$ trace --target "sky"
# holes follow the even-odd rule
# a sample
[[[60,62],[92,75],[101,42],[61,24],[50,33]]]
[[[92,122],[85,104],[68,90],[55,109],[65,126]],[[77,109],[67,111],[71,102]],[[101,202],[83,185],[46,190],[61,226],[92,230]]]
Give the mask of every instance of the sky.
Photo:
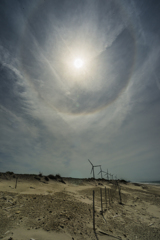
[[[0,172],[12,171],[16,173],[54,174],[59,173],[65,177],[87,178],[92,177],[91,166],[88,159],[95,165],[101,165],[103,171],[107,171],[117,177],[132,181],[149,181],[160,180],[159,174],[160,164],[160,32],[159,24],[160,20],[160,2],[155,0],[70,0],[35,0],[31,1],[25,0],[2,0],[0,4]],[[80,59],[84,66],[76,68],[75,63],[76,59]],[[96,178],[100,176],[98,166],[95,170]]]

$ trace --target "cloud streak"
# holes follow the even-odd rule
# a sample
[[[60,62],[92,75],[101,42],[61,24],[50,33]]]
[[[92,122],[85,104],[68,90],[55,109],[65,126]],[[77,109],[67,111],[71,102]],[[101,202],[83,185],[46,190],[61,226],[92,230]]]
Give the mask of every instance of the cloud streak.
[[[159,30],[153,34],[152,26],[147,18],[150,8],[155,19],[159,18],[156,8],[145,1],[145,6],[136,1],[124,1],[120,4],[115,1],[83,1],[79,2],[71,1],[45,1],[34,6],[27,1],[18,1],[14,0],[13,9],[6,3],[2,3],[0,32],[2,36],[0,48],[0,147],[0,166],[3,171],[28,172],[37,173],[41,171],[45,174],[60,172],[63,176],[82,177],[89,177],[90,166],[87,161],[88,158],[95,163],[101,164],[104,171],[108,168],[110,172],[126,179],[133,180],[157,179],[159,175],[158,171],[160,150],[159,149],[160,132],[159,121],[160,86],[159,79]],[[80,53],[86,60],[86,68],[79,75],[71,65],[73,58]],[[154,29],[159,29],[157,24]]]

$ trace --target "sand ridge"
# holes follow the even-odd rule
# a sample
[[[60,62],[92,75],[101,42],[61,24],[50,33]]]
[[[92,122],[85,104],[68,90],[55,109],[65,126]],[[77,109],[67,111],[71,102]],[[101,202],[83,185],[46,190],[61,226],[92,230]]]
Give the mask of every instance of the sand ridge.
[[[15,240],[29,239],[32,238],[38,240],[44,239],[48,240],[53,239],[72,239],[76,240],[87,239],[97,239],[101,240],[106,239],[160,239],[160,187],[149,185],[138,185],[131,183],[120,182],[122,198],[122,204],[119,204],[119,197],[118,190],[114,181],[86,179],[79,179],[63,178],[63,182],[59,178],[51,180],[44,176],[28,175],[20,175],[0,174],[0,238],[7,240],[11,237]],[[95,211],[96,237],[93,230],[93,189],[95,192]],[[105,198],[105,187],[111,191],[113,197],[107,198],[107,204]],[[102,188],[103,202],[103,216],[101,215],[100,192]],[[18,176],[17,187],[15,189],[15,183]]]

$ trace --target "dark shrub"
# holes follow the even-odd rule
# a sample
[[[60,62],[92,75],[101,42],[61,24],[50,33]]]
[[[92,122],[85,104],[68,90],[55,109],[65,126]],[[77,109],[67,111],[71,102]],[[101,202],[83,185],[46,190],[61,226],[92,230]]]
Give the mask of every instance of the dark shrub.
[[[48,181],[49,181],[49,179],[46,175],[45,177],[45,180]]]
[[[98,185],[104,185],[102,183],[98,183]]]
[[[59,180],[58,181],[65,184],[66,184],[62,178]]]
[[[48,178],[53,180],[57,178],[53,175],[51,173],[49,176],[48,174]]]
[[[60,174],[56,174],[56,178],[61,178],[61,175]]]
[[[42,172],[39,172],[39,177],[42,177],[43,176]]]
[[[13,175],[15,173],[13,172],[7,171],[6,174]]]
[[[34,178],[38,180],[40,180],[40,178],[36,176]]]
[[[127,184],[128,182],[126,180],[122,179],[121,178],[120,183]]]

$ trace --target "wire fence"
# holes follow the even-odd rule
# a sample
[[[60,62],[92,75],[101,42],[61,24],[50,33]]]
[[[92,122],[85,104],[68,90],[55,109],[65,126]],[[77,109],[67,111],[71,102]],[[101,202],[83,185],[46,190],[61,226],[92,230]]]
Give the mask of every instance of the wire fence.
[[[112,207],[113,200],[117,199],[120,205],[121,203],[122,205],[122,199],[121,188],[118,182],[117,180],[111,188],[100,188],[99,197],[100,195],[100,213],[103,217],[104,219],[104,212],[108,211],[106,210]],[[95,233],[95,205],[96,207],[95,200],[95,190],[93,190],[93,229]],[[96,206],[99,207],[99,205]],[[105,218],[104,220],[106,221]]]

